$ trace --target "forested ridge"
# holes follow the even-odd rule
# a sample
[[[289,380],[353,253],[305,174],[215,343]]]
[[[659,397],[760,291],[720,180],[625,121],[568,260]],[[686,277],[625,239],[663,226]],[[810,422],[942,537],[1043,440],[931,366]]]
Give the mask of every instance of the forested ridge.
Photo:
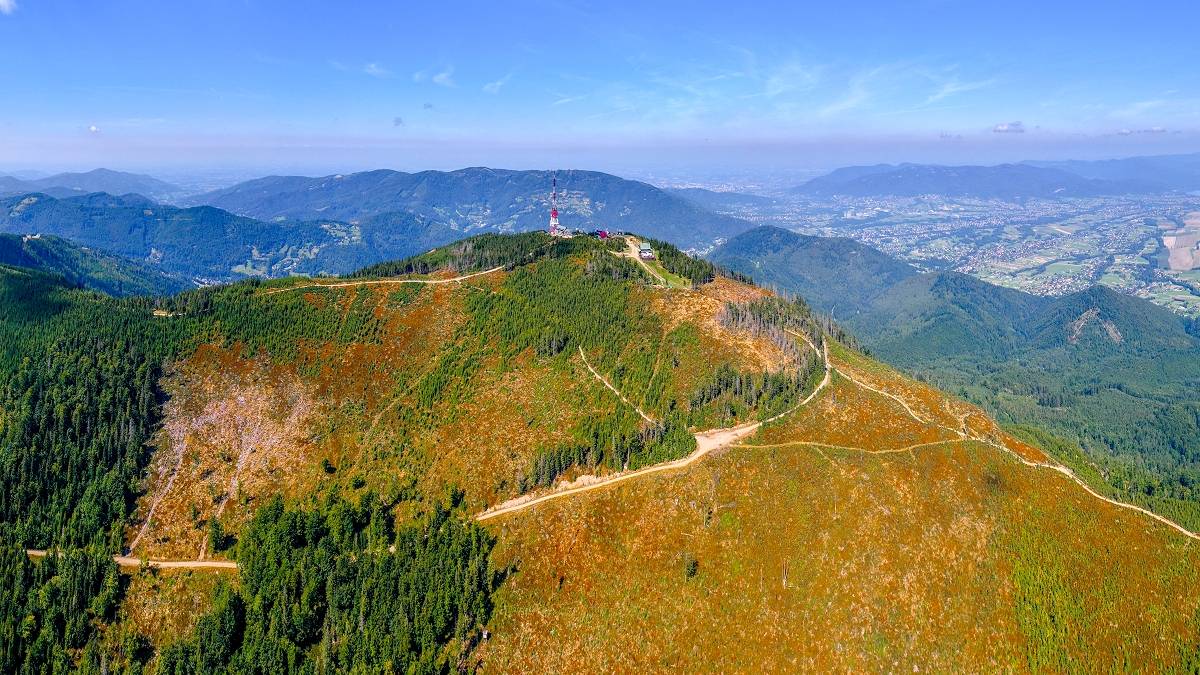
[[[433,500],[410,493],[339,498],[300,508],[277,501],[260,508],[252,523],[233,539],[214,526],[212,551],[223,549],[242,567],[239,579],[220,586],[198,628],[158,654],[134,634],[106,632],[124,589],[110,556],[122,549],[163,413],[165,368],[205,343],[239,348],[242,355],[284,364],[296,361],[302,344],[351,344],[378,341],[379,321],[361,293],[349,307],[308,301],[302,293],[266,295],[261,291],[294,283],[249,281],[191,291],[169,298],[115,298],[76,288],[58,277],[16,267],[0,267],[0,501],[0,542],[7,560],[0,583],[0,636],[5,636],[3,671],[18,672],[303,672],[356,669],[419,672],[465,668],[490,610],[490,593],[503,576],[489,567],[490,536],[470,522],[460,493]],[[742,372],[726,367],[685,389],[671,379],[672,359],[697,345],[689,327],[665,330],[658,315],[643,310],[652,281],[635,261],[615,255],[622,246],[582,237],[564,241],[535,233],[509,236],[485,235],[403,261],[364,269],[356,277],[505,268],[512,270],[497,288],[466,295],[467,319],[455,333],[434,368],[414,383],[415,407],[403,418],[418,428],[434,405],[455,399],[486,358],[514,359],[528,352],[550,367],[569,372],[580,351],[657,419],[650,425],[624,406],[609,415],[588,418],[572,431],[573,444],[545,448],[529,468],[521,490],[549,484],[570,467],[634,468],[684,456],[696,446],[690,429],[716,427],[782,409],[802,397],[821,368],[810,355],[790,352],[796,363],[781,373]],[[659,244],[664,267],[701,285],[723,272]],[[801,302],[756,321],[805,330],[820,341],[820,326]],[[416,518],[397,526],[391,516],[398,499],[420,499]],[[49,549],[52,553],[39,561],[25,557],[25,548]]]
[[[162,295],[175,293],[194,286],[183,279],[171,276],[151,266],[97,250],[88,248],[58,237],[0,234],[0,264],[33,269],[53,274],[60,274],[73,284],[115,296],[140,295]]]
[[[247,355],[261,353],[282,361],[294,358],[298,339],[338,340],[338,312],[317,310],[294,296],[263,301],[254,282],[204,289],[163,300],[141,298],[120,300],[70,287],[57,277],[5,266],[0,269],[0,476],[0,540],[7,561],[0,572],[0,635],[4,636],[3,672],[68,672],[77,668],[97,671],[111,649],[100,644],[102,626],[121,599],[112,554],[119,552],[149,456],[148,442],[160,423],[164,395],[158,384],[166,364],[207,341],[241,345]],[[423,574],[423,584],[443,574],[456,580],[458,566],[486,569],[488,540],[460,515],[446,513],[397,533],[370,500],[357,511],[334,504],[320,514],[305,516],[337,529],[338,537],[304,526],[295,540],[269,534],[272,522],[253,528],[231,553],[242,563],[264,571],[243,578],[239,592],[253,592],[261,585],[280,584],[307,569],[305,561],[336,542],[336,557],[361,559],[330,583],[325,563],[306,573],[310,581],[343,598],[349,589],[369,587],[377,580]],[[377,666],[405,653],[419,672],[448,669],[439,647],[486,618],[486,598],[472,600],[473,620],[459,615],[458,596],[469,586],[457,584],[439,591],[445,607],[437,617],[413,618],[414,633],[407,642],[347,649],[343,658]],[[312,635],[324,631],[319,621],[280,644],[274,635],[247,634],[242,650],[259,645],[242,663],[243,672],[305,671]],[[432,535],[442,536],[442,549],[421,553],[423,563],[408,556],[379,556],[393,562],[367,569],[355,547],[396,545],[404,553]],[[186,642],[166,654],[164,672],[226,672],[235,664],[190,659]],[[151,655],[137,643],[108,669],[122,665],[138,673]],[[211,642],[214,622],[229,628],[223,618],[201,623],[199,640]],[[66,551],[33,561],[24,554],[25,547]],[[297,557],[296,563],[254,563],[280,554]],[[388,566],[420,563],[425,572]],[[238,620],[252,630],[257,613]],[[275,544],[268,546],[254,534],[260,531]],[[204,649],[207,659],[226,653]]]
[[[442,363],[418,387],[419,400],[428,406],[448,388],[461,385],[491,353],[508,360],[528,349],[561,368],[582,349],[602,372],[609,373],[614,386],[637,401],[656,421],[646,425],[633,410],[623,408],[612,415],[586,419],[574,430],[575,442],[543,449],[534,459],[519,485],[522,491],[550,485],[571,468],[626,470],[687,456],[696,446],[690,430],[730,425],[753,414],[766,418],[795,402],[816,384],[822,369],[819,356],[794,350],[796,339],[779,332],[777,341],[797,362],[784,373],[738,372],[726,366],[695,386],[683,400],[669,393],[669,375],[681,348],[696,348],[688,328],[665,331],[658,316],[639,307],[649,299],[637,289],[653,281],[637,262],[612,254],[626,250],[622,240],[601,242],[591,238],[553,239],[540,232],[507,236],[487,234],[404,261],[366,268],[354,276],[371,277],[445,269],[467,272],[502,267],[514,270],[497,292],[473,294],[467,302],[471,317]],[[727,273],[708,262],[691,258],[666,242],[652,242],[665,268],[699,286]],[[792,301],[786,312],[766,313],[761,322],[802,330],[820,340],[820,324],[803,301]],[[730,324],[733,328],[749,330],[749,326]]]

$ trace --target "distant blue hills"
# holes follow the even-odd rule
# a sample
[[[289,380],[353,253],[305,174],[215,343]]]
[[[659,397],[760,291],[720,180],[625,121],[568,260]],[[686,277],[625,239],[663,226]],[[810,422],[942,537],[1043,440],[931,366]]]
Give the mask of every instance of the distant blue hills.
[[[796,195],[811,197],[864,197],[887,196],[913,197],[927,195],[989,199],[1072,198],[1135,194],[1154,194],[1200,190],[1200,154],[1192,154],[1093,161],[1029,162],[991,166],[950,166],[923,164],[886,164],[845,167],[809,181],[793,190]]]
[[[81,173],[62,173],[35,179],[24,179],[0,174],[0,195],[7,195],[38,192],[57,197],[69,197],[101,192],[117,195],[136,193],[157,200],[168,200],[182,195],[183,190],[178,186],[146,175],[123,172],[101,168]]]
[[[404,258],[477,233],[543,229],[548,218],[550,183],[556,177],[561,194],[558,206],[565,226],[575,229],[631,230],[688,247],[703,247],[753,227],[749,222],[710,211],[692,201],[644,183],[590,171],[515,171],[474,168],[457,171],[408,173],[384,170],[322,177],[269,176],[179,201],[184,205],[162,203],[137,193],[95,192],[80,194],[70,185],[120,189],[136,184],[149,189],[169,189],[134,175],[108,171],[90,172],[91,183],[78,179],[0,180],[0,196],[7,185],[25,188],[35,182],[44,189],[32,192],[17,190],[0,197],[0,233],[53,235],[129,258],[198,283],[229,281],[248,276],[276,277],[292,274],[342,274],[373,263]]]

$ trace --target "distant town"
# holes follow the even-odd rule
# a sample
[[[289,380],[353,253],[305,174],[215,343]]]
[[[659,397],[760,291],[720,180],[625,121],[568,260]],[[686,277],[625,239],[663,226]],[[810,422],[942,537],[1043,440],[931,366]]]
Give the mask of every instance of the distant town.
[[[1101,197],[1053,200],[1031,199],[1020,202],[928,196],[812,199],[786,196],[761,201],[731,200],[718,211],[760,224],[771,224],[807,234],[850,237],[925,269],[954,270],[992,282],[1041,295],[1064,295],[1099,283],[1150,300],[1187,316],[1200,316],[1200,269],[1177,261],[1190,259],[1186,252],[1176,252],[1169,266],[1167,245],[1194,242],[1190,235],[1179,235],[1200,226],[1200,195],[1169,195]]]

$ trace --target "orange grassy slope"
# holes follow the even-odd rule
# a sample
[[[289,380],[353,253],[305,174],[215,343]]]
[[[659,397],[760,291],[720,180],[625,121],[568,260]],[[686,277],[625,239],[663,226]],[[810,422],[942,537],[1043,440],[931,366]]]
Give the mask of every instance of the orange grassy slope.
[[[1039,450],[1006,437],[985,415],[839,346],[833,350],[834,380],[808,408],[768,426],[743,444],[689,466],[550,501],[487,522],[500,539],[495,562],[515,570],[502,588],[482,662],[492,672],[633,671],[829,671],[943,672],[1164,670],[1178,667],[1183,656],[1200,648],[1200,545],[1147,515],[1100,500],[1058,470],[1032,465],[1050,462]]]
[[[300,294],[313,311],[334,308],[347,339],[299,344],[296,359],[281,362],[245,353],[241,345],[205,345],[173,367],[165,385],[170,396],[135,523],[126,534],[133,556],[181,560],[225,556],[208,548],[209,522],[215,519],[234,537],[258,506],[277,493],[295,501],[317,501],[334,489],[348,495],[372,490],[387,502],[440,495],[449,485],[463,490],[471,507],[481,509],[518,496],[520,482],[538,451],[571,443],[578,425],[587,418],[609,416],[626,405],[589,372],[583,357],[573,352],[552,360],[528,350],[510,358],[483,350],[478,367],[454,382],[452,390],[424,408],[417,402],[421,382],[462,339],[458,331],[468,320],[467,300],[470,294],[503,292],[508,273],[497,271],[458,282],[407,286],[394,280],[304,283],[294,288],[280,285],[262,293],[263,302],[273,302],[284,293]],[[723,365],[754,372],[785,368],[788,358],[770,340],[722,326],[716,319],[725,302],[756,297],[761,290],[722,278],[697,292],[635,288],[636,306],[649,314],[647,344],[660,345],[656,377],[666,383],[667,398],[686,406],[695,385]]]

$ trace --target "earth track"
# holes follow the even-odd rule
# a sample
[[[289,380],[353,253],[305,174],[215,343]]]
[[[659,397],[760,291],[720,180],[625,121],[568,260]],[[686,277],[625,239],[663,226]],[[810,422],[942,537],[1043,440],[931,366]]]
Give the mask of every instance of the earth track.
[[[138,568],[144,562],[148,567],[158,569],[229,569],[238,570],[238,563],[230,561],[200,560],[166,560],[142,559],[130,556],[113,555],[112,559],[120,568]],[[43,558],[50,554],[48,550],[32,549],[26,549],[26,554],[33,558]],[[61,555],[61,550],[57,554]]]
[[[272,295],[290,291],[315,288],[339,288],[369,285],[414,284],[428,284],[433,285],[455,283],[468,279],[489,274],[503,270],[505,266],[498,266],[487,270],[445,279],[393,279],[371,280],[322,284],[321,283],[300,285],[266,291],[262,295]]]
[[[710,430],[694,434],[698,447],[686,457],[657,464],[633,471],[625,471],[603,478],[581,477],[582,484],[569,486],[537,497],[526,495],[504,502],[477,515],[476,520],[481,522],[526,509],[551,500],[597,489],[635,478],[659,472],[685,468],[699,461],[715,450],[736,444],[740,440],[756,432],[763,425],[777,420],[808,404],[830,383],[832,374],[826,345],[825,352],[825,375],[819,384],[808,396],[795,406],[764,421],[749,422],[738,426]],[[599,374],[592,370],[593,375],[612,388]]]
[[[1200,541],[1200,533],[1193,532],[1176,522],[1142,507],[1105,496],[1096,491],[1067,466],[1054,462],[1041,462],[1030,460],[1008,447],[989,438],[969,434],[935,422],[924,420],[913,411],[909,405],[897,396],[870,386],[856,379],[845,370],[835,368],[838,373],[857,386],[892,399],[898,403],[919,423],[943,429],[954,433],[960,441],[975,441],[1000,450],[1016,459],[1025,466],[1053,470],[1065,476],[1077,484],[1092,496],[1115,506],[1141,513],[1173,529],[1179,533],[1193,540]],[[877,451],[872,454],[879,454],[884,451]]]
[[[596,371],[588,361],[582,346],[577,349],[584,364],[594,377],[602,383],[611,391],[618,396],[621,401],[632,408],[647,422],[653,424],[657,421],[650,417],[639,407],[630,401],[615,387],[605,378]]]

